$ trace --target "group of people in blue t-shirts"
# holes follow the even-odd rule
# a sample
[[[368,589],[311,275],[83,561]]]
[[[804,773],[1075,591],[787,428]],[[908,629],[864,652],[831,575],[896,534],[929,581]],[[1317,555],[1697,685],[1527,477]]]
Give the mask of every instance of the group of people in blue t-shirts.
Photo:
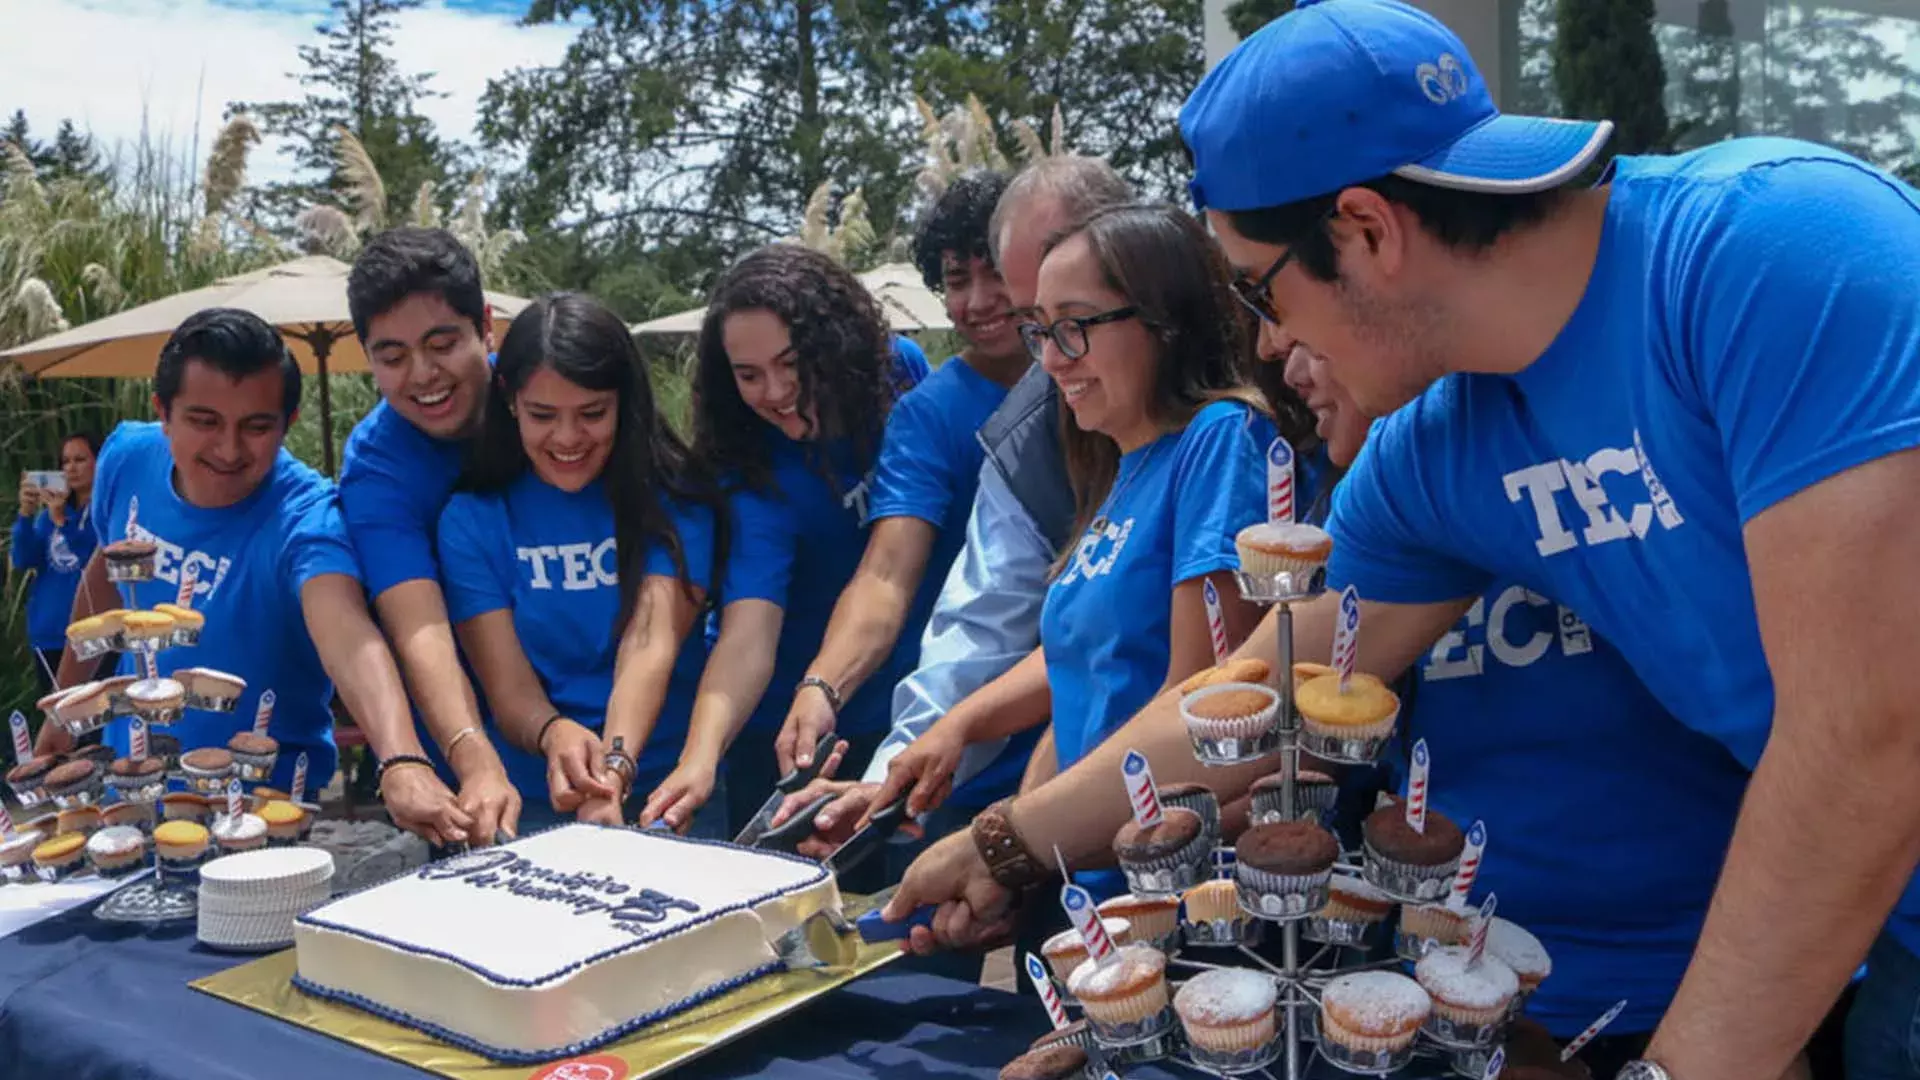
[[[1195,763],[1168,690],[1215,663],[1208,586],[1228,642],[1270,659],[1276,631],[1234,588],[1235,534],[1266,516],[1268,447],[1292,444],[1297,505],[1335,539],[1329,577],[1363,597],[1361,667],[1400,679],[1401,737],[1380,767],[1341,778],[1360,806],[1406,783],[1400,763],[1415,738],[1431,750],[1433,808],[1490,836],[1477,889],[1543,942],[1554,966],[1528,1011],[1564,1040],[1623,998],[1628,1008],[1583,1055],[1599,1075],[1645,1080],[1787,1076],[1913,867],[1912,821],[1873,818],[1850,784],[1891,805],[1920,745],[1890,720],[1905,703],[1794,580],[1848,597],[1890,627],[1919,608],[1896,568],[1882,564],[1890,608],[1822,569],[1822,520],[1874,529],[1846,550],[1870,562],[1905,543],[1886,478],[1920,437],[1911,360],[1920,355],[1920,196],[1843,155],[1790,143],[1739,140],[1676,158],[1622,158],[1593,193],[1567,185],[1606,140],[1607,126],[1500,118],[1457,38],[1397,0],[1305,0],[1213,71],[1181,116],[1204,218],[1138,197],[1105,162],[1067,155],[959,177],[924,213],[913,254],[964,346],[934,369],[847,269],[807,247],[778,243],[745,255],[714,282],[693,360],[689,422],[668,418],[626,326],[593,297],[563,292],[536,299],[499,332],[474,257],[444,230],[399,228],[370,239],[348,278],[348,304],[382,399],[350,436],[337,488],[284,451],[301,377],[274,329],[240,310],[208,310],[185,321],[158,357],[154,422],[64,449],[69,495],[23,491],[14,564],[35,570],[35,645],[53,653],[64,616],[170,600],[190,565],[207,625],[199,647],[161,657],[241,674],[249,695],[232,717],[193,713],[176,728],[184,748],[222,744],[273,690],[272,736],[308,756],[314,786],[332,776],[335,695],[367,736],[391,818],[437,845],[483,844],[569,819],[732,836],[794,767],[828,766],[774,818],[824,801],[801,851],[823,856],[899,799],[914,821],[865,885],[905,878],[888,914],[940,904],[915,952],[1035,939],[1065,924],[1051,903],[1016,903],[1065,857],[1098,896],[1123,890],[1107,847],[1127,811],[1118,760],[1138,748],[1163,782],[1206,782],[1242,823],[1248,789],[1273,763],[1208,770]],[[1850,1077],[1911,1076],[1920,975],[1907,903],[1876,945],[1846,1041]],[[157,545],[156,579],[117,597],[95,547],[131,536]],[[1337,119],[1363,98],[1395,121],[1376,161]],[[1302,660],[1328,650],[1332,609],[1323,601],[1296,611]],[[1881,364],[1867,381],[1811,366],[1838,356]],[[1873,219],[1868,230],[1818,210],[1816,190]],[[1809,700],[1831,702],[1829,739],[1808,734]],[[1309,59],[1326,67],[1311,81],[1277,77]],[[62,685],[83,674],[70,652],[56,665]]]

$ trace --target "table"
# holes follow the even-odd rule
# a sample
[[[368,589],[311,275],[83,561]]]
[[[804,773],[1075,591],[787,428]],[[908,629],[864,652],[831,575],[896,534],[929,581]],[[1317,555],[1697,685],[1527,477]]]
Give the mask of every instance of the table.
[[[102,1080],[254,1080],[269,1073],[279,1080],[419,1080],[428,1074],[192,990],[186,983],[247,960],[199,947],[190,924],[159,931],[101,923],[82,908],[0,940],[0,1055],[9,1076],[68,1076]],[[777,1080],[891,1080],[945,1077],[994,1080],[1000,1068],[1047,1028],[1043,1010],[1031,999],[901,969],[896,965],[842,988],[787,1019],[672,1074],[692,1080],[771,1077]],[[1139,1069],[1128,1074],[1132,1080],[1169,1074]]]

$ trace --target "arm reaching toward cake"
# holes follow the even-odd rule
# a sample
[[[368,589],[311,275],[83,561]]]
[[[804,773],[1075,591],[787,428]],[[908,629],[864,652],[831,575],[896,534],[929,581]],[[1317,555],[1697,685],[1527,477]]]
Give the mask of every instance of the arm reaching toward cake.
[[[598,734],[557,712],[519,643],[511,610],[503,608],[470,618],[455,628],[485,692],[502,733],[515,744],[547,759],[550,796],[555,810],[571,814],[586,797],[615,798],[617,788],[605,774],[602,743]]]
[[[704,589],[684,586],[676,577],[649,573],[642,583],[633,613],[621,637],[615,659],[614,681],[601,736],[610,752],[625,754],[626,775],[605,775],[615,788],[612,798],[589,797],[579,810],[580,820],[612,825],[624,824],[621,807],[633,778],[633,768],[657,724],[678,654],[704,603]],[[562,793],[555,787],[556,802]]]
[[[1046,722],[1051,702],[1043,650],[1036,648],[1015,666],[959,703],[889,763],[887,776],[868,805],[868,812],[907,796],[909,813],[915,817],[937,808],[951,791],[951,781],[968,745],[1004,738]]]
[[[701,676],[690,718],[688,735],[675,770],[649,796],[637,822],[644,828],[664,818],[673,829],[681,832],[691,824],[694,814],[711,798],[721,760],[758,705],[770,682],[785,612],[780,605],[764,599],[744,598],[726,604],[721,613],[719,634]]]

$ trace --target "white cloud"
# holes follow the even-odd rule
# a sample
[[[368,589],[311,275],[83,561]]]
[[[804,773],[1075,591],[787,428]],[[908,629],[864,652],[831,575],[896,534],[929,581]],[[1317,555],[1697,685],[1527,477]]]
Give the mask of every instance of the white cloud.
[[[198,133],[200,161],[217,133],[227,102],[288,100],[299,97],[297,47],[318,42],[313,12],[225,6],[208,0],[0,0],[0,110],[25,109],[38,134],[50,135],[61,117],[91,131],[104,148],[134,143],[144,130],[182,152]],[[513,68],[551,64],[559,59],[575,31],[565,26],[518,27],[510,17],[449,8],[437,2],[398,17],[394,50],[403,71],[435,73],[434,87],[450,95],[421,106],[445,136],[471,141],[478,101],[489,80]],[[249,174],[257,181],[290,176],[291,165],[269,145],[254,151]]]

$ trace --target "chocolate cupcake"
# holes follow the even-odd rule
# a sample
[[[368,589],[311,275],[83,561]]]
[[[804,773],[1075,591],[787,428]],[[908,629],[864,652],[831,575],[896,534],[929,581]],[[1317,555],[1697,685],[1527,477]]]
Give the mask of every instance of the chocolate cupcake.
[[[157,546],[151,541],[132,539],[124,539],[109,544],[100,549],[110,580],[117,582],[139,582],[154,580]]]
[[[1206,785],[1195,783],[1176,783],[1158,787],[1158,794],[1163,807],[1179,807],[1193,811],[1201,817],[1204,831],[1217,842],[1220,832],[1221,814],[1217,795]]]
[[[181,751],[181,745],[178,737],[170,734],[149,730],[148,737],[149,756],[161,760],[169,772],[175,768]]]
[[[63,760],[89,760],[94,762],[104,770],[110,766],[115,757],[113,749],[103,744],[94,744],[71,750],[63,756]]]
[[[1368,881],[1402,902],[1419,903],[1438,901],[1449,891],[1464,845],[1464,836],[1456,824],[1430,807],[1426,814],[1424,832],[1415,831],[1407,821],[1404,809],[1396,802],[1380,807],[1366,818],[1362,828],[1365,858],[1363,870]]]
[[[1037,1038],[1030,1046],[1030,1050],[1037,1050],[1056,1045],[1069,1045],[1084,1048],[1094,1045],[1093,1035],[1090,1026],[1082,1019],[1071,1022],[1065,1027],[1056,1029]]]
[[[1202,688],[1181,698],[1180,709],[1194,753],[1202,762],[1219,765],[1245,762],[1273,753],[1280,746],[1280,727],[1277,722],[1278,694],[1264,684],[1244,683],[1225,683]]]
[[[1176,894],[1205,879],[1210,864],[1211,838],[1206,835],[1200,815],[1184,808],[1166,807],[1158,824],[1144,828],[1130,820],[1116,835],[1113,848],[1133,894],[1144,896]]]
[[[109,768],[106,785],[120,798],[129,802],[149,804],[161,798],[165,793],[166,771],[164,763],[154,756],[139,759],[123,758],[114,761]]]
[[[1085,1050],[1077,1046],[1058,1044],[1043,1049],[1031,1050],[1008,1063],[999,1073],[1000,1080],[1075,1080],[1086,1075],[1088,1056]]]
[[[227,749],[231,754],[239,777],[244,781],[252,782],[264,780],[270,776],[274,768],[279,750],[279,743],[269,736],[244,730],[228,740]]]
[[[136,827],[116,826],[101,829],[88,838],[85,847],[86,859],[100,876],[111,878],[125,875],[141,868],[145,862],[146,838]]]
[[[184,753],[179,760],[179,768],[190,789],[203,794],[216,795],[223,793],[228,781],[235,774],[232,754],[223,748],[207,747]]]
[[[47,797],[44,788],[45,777],[56,765],[56,759],[49,754],[31,758],[13,767],[6,775],[6,780],[22,808],[29,808],[44,802]]]
[[[1236,843],[1237,864],[1235,871],[1240,903],[1250,911],[1267,918],[1288,919],[1308,917],[1326,906],[1332,868],[1340,854],[1338,841],[1324,828],[1311,822],[1287,821],[1252,827]]]
[[[87,758],[58,764],[46,774],[45,789],[57,806],[67,807],[89,804],[98,798],[101,788],[101,769],[97,763]]]
[[[32,852],[46,838],[46,834],[36,830],[23,830],[0,840],[0,883],[12,883],[21,881],[32,873],[31,862]]]

